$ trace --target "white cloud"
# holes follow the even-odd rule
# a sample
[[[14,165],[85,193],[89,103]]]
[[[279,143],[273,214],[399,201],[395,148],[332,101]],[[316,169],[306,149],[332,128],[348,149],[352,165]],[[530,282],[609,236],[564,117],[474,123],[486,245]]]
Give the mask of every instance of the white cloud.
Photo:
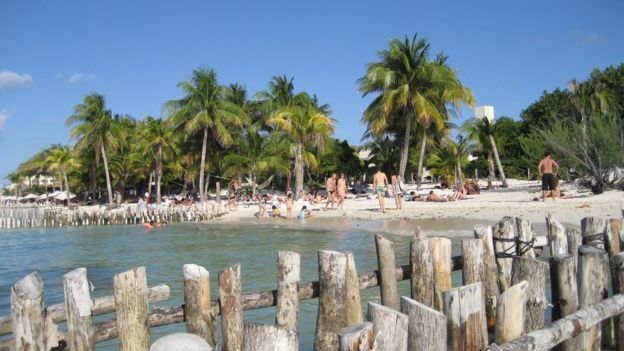
[[[0,137],[6,131],[5,126],[8,119],[11,114],[7,109],[4,109],[0,110]]]
[[[577,45],[583,47],[591,47],[600,45],[605,43],[606,39],[598,33],[581,31],[582,30],[577,30],[572,32],[572,36]]]
[[[20,74],[7,70],[0,70],[0,89],[13,89],[22,88],[28,86],[33,81],[32,77],[28,74]]]
[[[74,84],[85,81],[89,81],[94,80],[96,79],[96,75],[92,73],[75,73],[73,74],[67,78],[67,80],[70,84]]]

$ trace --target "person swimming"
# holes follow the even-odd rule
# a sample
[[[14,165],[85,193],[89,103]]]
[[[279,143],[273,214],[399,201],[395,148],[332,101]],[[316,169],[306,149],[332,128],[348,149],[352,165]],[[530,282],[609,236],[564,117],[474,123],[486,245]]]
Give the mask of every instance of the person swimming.
[[[307,209],[307,206],[303,206],[300,211],[298,217],[301,220],[312,217],[312,215],[311,211]]]

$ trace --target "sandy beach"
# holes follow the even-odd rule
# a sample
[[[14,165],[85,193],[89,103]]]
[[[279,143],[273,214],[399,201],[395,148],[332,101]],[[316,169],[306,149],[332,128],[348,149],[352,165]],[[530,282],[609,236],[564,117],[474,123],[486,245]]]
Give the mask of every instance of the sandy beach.
[[[312,206],[313,219],[307,221],[321,225],[344,224],[351,221],[374,221],[395,223],[396,227],[407,221],[405,230],[411,230],[410,220],[426,223],[433,223],[437,226],[442,225],[438,219],[443,219],[449,228],[457,228],[463,224],[471,228],[476,222],[493,223],[505,216],[520,216],[537,224],[545,222],[545,216],[549,213],[566,225],[579,226],[580,219],[590,216],[604,218],[620,217],[624,208],[624,193],[614,190],[595,195],[570,183],[563,183],[561,188],[565,196],[554,201],[550,198],[545,202],[533,200],[541,195],[540,183],[509,179],[510,188],[485,191],[478,195],[470,195],[464,200],[449,202],[440,202],[404,201],[402,210],[395,210],[394,198],[386,198],[386,213],[380,213],[377,198],[372,196],[368,198],[358,198],[350,197],[345,201],[344,210],[324,210],[324,205],[317,204]],[[217,221],[238,221],[255,220],[254,214],[259,210],[256,205],[240,206]],[[426,194],[434,187],[430,184],[425,184],[419,193]],[[301,203],[296,202],[292,211],[296,214],[301,207]],[[447,196],[451,192],[435,189],[436,193]],[[281,206],[282,215],[286,213],[285,205]],[[408,186],[407,191],[415,191],[415,187]],[[272,221],[265,217],[262,222]]]

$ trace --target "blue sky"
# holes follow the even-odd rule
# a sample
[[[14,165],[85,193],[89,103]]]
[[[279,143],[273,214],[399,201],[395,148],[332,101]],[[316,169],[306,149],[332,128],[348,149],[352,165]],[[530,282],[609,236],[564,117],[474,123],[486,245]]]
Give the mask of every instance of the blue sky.
[[[359,119],[367,103],[357,91],[356,79],[364,74],[366,64],[376,59],[376,52],[386,47],[389,40],[419,33],[431,41],[433,54],[441,51],[450,56],[449,64],[457,70],[463,83],[474,91],[478,104],[495,105],[496,115],[516,116],[546,90],[564,87],[571,78],[585,79],[593,69],[624,62],[624,28],[620,18],[624,11],[624,2],[615,0],[587,1],[374,1],[54,1],[3,0],[0,4],[0,179],[0,184],[8,182],[4,179],[22,161],[51,143],[69,143],[69,130],[63,123],[85,95],[94,91],[104,94],[112,111],[140,118],[148,115],[159,117],[164,101],[181,96],[176,83],[189,77],[192,68],[202,66],[215,68],[222,83],[239,82],[252,93],[262,90],[273,75],[294,76],[295,89],[317,94],[321,102],[329,103],[338,122],[336,136],[358,144],[364,128]],[[461,119],[471,117],[471,111],[465,110]]]

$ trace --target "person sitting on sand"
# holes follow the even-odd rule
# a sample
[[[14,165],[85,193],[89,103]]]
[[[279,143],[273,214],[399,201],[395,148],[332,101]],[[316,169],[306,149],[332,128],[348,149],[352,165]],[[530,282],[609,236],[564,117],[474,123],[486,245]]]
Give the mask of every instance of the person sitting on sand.
[[[303,206],[300,211],[298,217],[301,220],[312,217],[312,215],[311,211],[307,209],[307,206]]]
[[[467,190],[465,185],[463,186],[461,186],[461,188],[456,190],[449,199],[451,201],[455,201],[465,199],[467,194]]]
[[[276,207],[278,206],[274,205],[272,207],[271,215],[270,213],[271,218],[279,218],[281,214],[281,211]]]
[[[431,190],[426,198],[426,201],[433,202],[446,202],[449,200],[446,198],[440,197],[439,195],[435,194],[433,190]]]

